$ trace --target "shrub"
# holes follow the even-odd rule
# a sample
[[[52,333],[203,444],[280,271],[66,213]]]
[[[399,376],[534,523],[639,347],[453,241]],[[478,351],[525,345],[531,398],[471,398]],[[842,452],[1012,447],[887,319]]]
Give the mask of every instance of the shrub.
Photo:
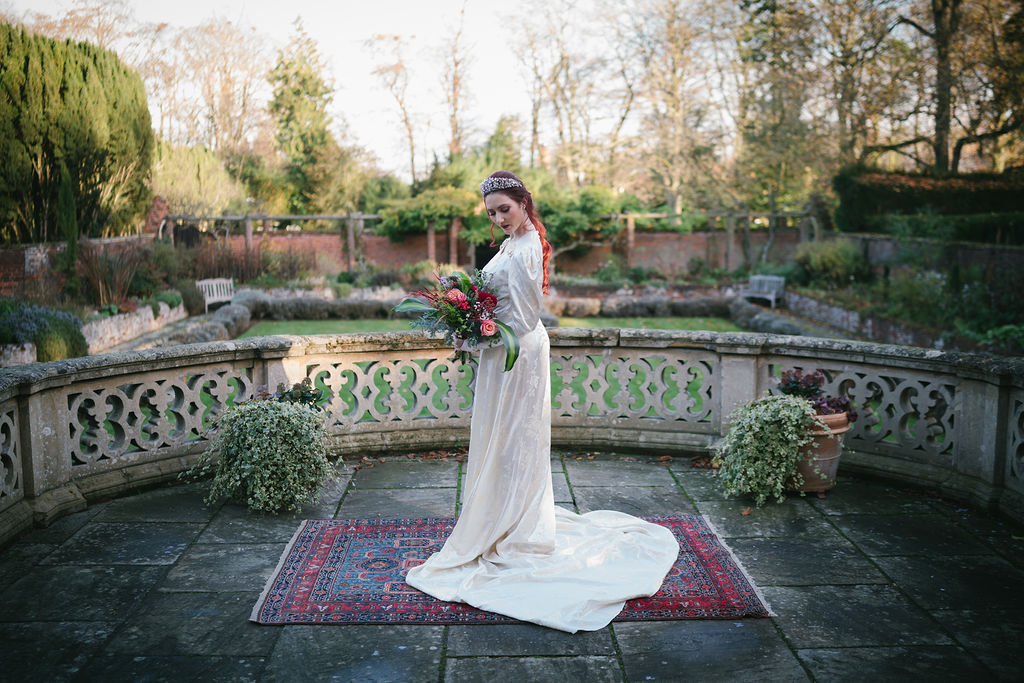
[[[621,282],[624,278],[623,270],[619,259],[614,256],[608,256],[600,268],[596,271],[595,276],[600,283],[607,284],[616,284]]]
[[[955,308],[950,300],[947,279],[945,275],[936,271],[903,269],[890,275],[888,287],[888,298],[886,313],[893,317],[926,324],[936,324],[940,322],[938,316],[951,312]]]
[[[81,330],[81,321],[75,316],[69,313],[8,299],[0,301],[0,344],[17,344],[32,343],[37,346],[37,361],[50,361],[87,355],[88,347]]]
[[[158,302],[166,303],[172,309],[182,304],[183,300],[182,296],[176,291],[167,290],[156,295],[155,298]]]
[[[122,303],[127,299],[132,282],[137,272],[144,261],[144,253],[139,249],[131,247],[109,249],[105,247],[101,248],[90,242],[84,240],[79,251],[79,271],[84,278],[93,303],[99,306],[105,306],[112,303]]]
[[[889,173],[861,167],[847,167],[834,178],[833,185],[840,201],[835,217],[837,226],[844,231],[863,231],[869,228],[872,217],[888,214],[919,214],[926,206],[937,214],[951,215],[989,214],[993,212],[1020,212],[1020,195],[1024,190],[1024,180],[1005,174],[965,174],[942,177],[923,174]]]
[[[285,509],[298,511],[302,502],[316,502],[321,483],[334,472],[327,457],[328,440],[323,414],[309,405],[289,401],[255,400],[227,408],[217,420],[215,436],[188,475],[213,475],[211,489],[205,501],[211,503],[225,496],[246,504],[250,509],[261,512],[278,512]]]
[[[844,239],[828,240],[802,243],[797,249],[795,260],[806,272],[811,280],[827,287],[840,287],[848,285],[854,281],[866,279],[869,272],[864,256],[853,244]]]
[[[791,486],[797,488],[803,484],[803,479],[796,469],[801,457],[800,448],[812,442],[812,429],[818,422],[810,402],[804,398],[784,394],[759,398],[739,406],[729,417],[730,428],[726,435],[715,447],[714,463],[719,466],[719,479],[724,492],[729,495],[749,494],[754,496],[755,505],[761,507],[770,497],[781,503],[784,499],[786,490]]]
[[[202,293],[196,286],[194,281],[184,280],[172,282],[172,286],[180,293],[182,300],[189,315],[191,316],[203,314],[205,309],[205,301]]]

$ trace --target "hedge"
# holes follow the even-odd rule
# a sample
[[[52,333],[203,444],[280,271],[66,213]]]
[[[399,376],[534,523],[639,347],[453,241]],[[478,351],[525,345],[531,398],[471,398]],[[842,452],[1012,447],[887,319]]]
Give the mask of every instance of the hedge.
[[[906,173],[887,173],[861,167],[847,167],[834,177],[833,186],[840,201],[834,218],[839,229],[848,232],[868,231],[879,226],[878,217],[891,214],[900,215],[936,214],[944,216],[982,214],[1018,214],[1024,207],[1024,177],[1019,174],[964,174],[953,176],[936,176]],[[1005,225],[1000,218],[988,218],[988,225]],[[996,234],[1000,228],[992,226],[991,231]],[[972,240],[979,241],[975,235]]]

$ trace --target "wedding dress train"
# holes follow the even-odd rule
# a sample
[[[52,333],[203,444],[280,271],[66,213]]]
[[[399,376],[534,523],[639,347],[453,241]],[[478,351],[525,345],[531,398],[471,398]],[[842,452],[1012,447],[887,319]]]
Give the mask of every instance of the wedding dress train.
[[[655,594],[678,555],[678,543],[668,529],[616,511],[596,511],[581,515],[554,505],[550,461],[550,387],[548,335],[541,321],[542,248],[538,233],[532,228],[504,241],[498,254],[484,267],[499,298],[495,317],[510,324],[522,343],[519,357],[512,371],[503,372],[505,351],[499,346],[483,350],[479,357],[462,510],[454,529],[441,550],[407,573],[406,583],[441,600],[463,602],[482,609],[569,632],[601,629],[618,614],[626,600]]]

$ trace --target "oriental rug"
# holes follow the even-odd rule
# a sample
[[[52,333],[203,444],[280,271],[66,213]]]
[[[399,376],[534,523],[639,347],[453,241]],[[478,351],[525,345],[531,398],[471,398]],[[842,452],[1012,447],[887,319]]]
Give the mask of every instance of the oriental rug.
[[[440,601],[405,584],[405,573],[439,550],[454,526],[454,518],[429,519],[307,520],[300,525],[252,612],[250,620],[263,624],[484,624],[519,623],[514,619],[461,604]],[[644,517],[671,530],[680,544],[680,554],[657,594],[628,601],[614,621],[629,621],[759,617],[772,616],[769,608],[748,576],[701,515]]]

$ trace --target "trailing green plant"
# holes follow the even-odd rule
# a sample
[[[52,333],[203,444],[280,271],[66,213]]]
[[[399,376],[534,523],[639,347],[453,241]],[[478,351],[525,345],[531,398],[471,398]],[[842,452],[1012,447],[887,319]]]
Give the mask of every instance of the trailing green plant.
[[[814,428],[827,429],[808,400],[794,395],[782,394],[762,397],[743,404],[731,413],[728,419],[730,427],[724,438],[714,446],[713,464],[718,466],[718,475],[721,487],[727,495],[752,495],[756,506],[761,507],[770,497],[779,502],[784,501],[786,490],[792,487],[799,488],[804,482],[796,467],[802,457],[801,448],[813,443],[812,432]]]
[[[252,400],[226,409],[217,419],[214,436],[196,463],[184,476],[212,477],[211,487],[205,502],[211,503],[226,496],[245,504],[254,511],[275,513],[286,509],[298,511],[302,502],[316,502],[323,482],[334,473],[327,456],[328,440],[324,415],[311,405],[299,402],[274,400]]]

